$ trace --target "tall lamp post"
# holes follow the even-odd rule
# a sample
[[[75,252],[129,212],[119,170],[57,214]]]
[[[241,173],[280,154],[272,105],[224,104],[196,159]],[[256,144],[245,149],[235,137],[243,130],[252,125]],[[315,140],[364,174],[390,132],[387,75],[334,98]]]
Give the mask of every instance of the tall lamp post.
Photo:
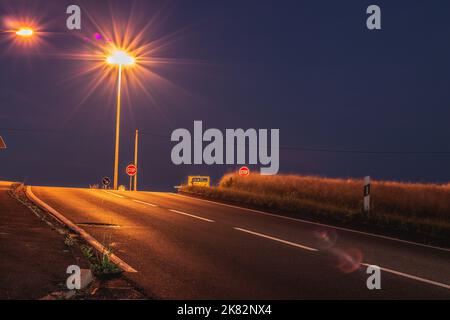
[[[113,186],[114,190],[118,190],[118,173],[119,151],[120,123],[121,96],[122,71],[123,67],[130,66],[135,63],[135,58],[126,52],[119,50],[115,50],[111,55],[107,57],[106,62],[111,65],[118,66],[117,96],[116,126],[115,145],[114,170],[114,177]]]

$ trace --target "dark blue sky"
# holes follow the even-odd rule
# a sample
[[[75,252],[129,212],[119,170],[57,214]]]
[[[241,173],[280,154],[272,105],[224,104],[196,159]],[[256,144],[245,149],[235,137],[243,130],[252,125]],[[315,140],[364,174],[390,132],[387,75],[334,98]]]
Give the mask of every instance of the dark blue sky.
[[[133,158],[133,130],[138,127],[142,132],[140,150],[140,186],[145,189],[166,190],[179,183],[189,174],[209,174],[216,180],[225,172],[233,170],[238,166],[174,166],[170,159],[170,133],[177,128],[192,129],[194,120],[202,120],[205,128],[280,128],[280,145],[298,149],[280,149],[280,172],[343,177],[361,177],[368,174],[379,179],[440,182],[450,181],[450,154],[371,154],[305,151],[301,148],[345,150],[388,151],[450,151],[450,37],[450,3],[446,1],[301,1],[217,1],[204,0],[152,1],[134,1],[140,16],[134,23],[144,25],[160,11],[148,40],[178,32],[163,53],[166,57],[185,62],[155,68],[155,72],[167,79],[168,83],[145,81],[145,87],[152,92],[153,102],[137,90],[131,94],[131,102],[124,102],[122,117],[121,163],[121,183],[127,184],[124,168]],[[84,9],[81,23],[87,22],[86,12],[103,22],[113,15],[127,17],[132,1],[85,1],[36,0],[31,1],[7,1],[0,6],[2,17],[23,12],[40,17],[50,32],[38,53],[6,51],[8,43],[3,40],[0,58],[0,133],[10,148],[0,152],[0,179],[25,180],[31,184],[81,186],[99,182],[103,176],[111,176],[113,167],[115,106],[113,98],[115,88],[105,88],[82,102],[87,82],[81,77],[72,79],[79,62],[60,58],[56,54],[82,51],[77,35],[93,36],[85,27],[80,31],[68,31],[65,26],[66,6],[79,3]],[[376,3],[382,8],[382,31],[369,31],[366,27],[366,7]]]

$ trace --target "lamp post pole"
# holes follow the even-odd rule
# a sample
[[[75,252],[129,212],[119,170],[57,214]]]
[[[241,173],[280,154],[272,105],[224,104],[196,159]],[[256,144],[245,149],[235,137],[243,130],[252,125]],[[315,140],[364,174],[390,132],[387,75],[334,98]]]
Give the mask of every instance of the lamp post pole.
[[[114,172],[114,190],[118,190],[118,171],[119,153],[119,149],[120,127],[120,121],[121,99],[121,85],[122,69],[122,65],[118,65],[118,79],[117,100],[116,122],[116,132],[115,151]]]
[[[130,66],[135,63],[135,59],[126,52],[119,50],[115,50],[111,55],[106,58],[107,63],[114,66],[118,66],[118,73],[117,96],[117,102],[116,125],[116,137],[115,148],[114,171],[114,181],[113,186],[114,190],[118,190],[118,174],[119,152],[120,124],[121,97],[122,74],[122,70],[123,66]]]

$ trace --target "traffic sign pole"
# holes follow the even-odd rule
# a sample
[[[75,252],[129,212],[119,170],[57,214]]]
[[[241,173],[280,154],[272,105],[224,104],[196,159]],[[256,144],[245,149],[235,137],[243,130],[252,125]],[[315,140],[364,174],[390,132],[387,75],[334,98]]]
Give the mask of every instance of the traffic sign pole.
[[[135,135],[135,151],[134,164],[136,168],[136,173],[134,177],[134,191],[137,191],[137,180],[138,172],[137,174],[138,162],[138,131],[136,128]],[[131,184],[130,186],[130,191],[131,189]]]

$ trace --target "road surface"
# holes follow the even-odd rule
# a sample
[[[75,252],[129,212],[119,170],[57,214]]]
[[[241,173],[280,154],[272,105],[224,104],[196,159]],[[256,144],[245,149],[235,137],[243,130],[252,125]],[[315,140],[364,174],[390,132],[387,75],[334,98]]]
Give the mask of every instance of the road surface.
[[[111,246],[115,254],[139,272],[126,274],[144,289],[149,296],[158,299],[431,299],[450,299],[450,250],[411,243],[268,214],[170,193],[126,192],[87,189],[31,187],[34,194],[101,242]],[[366,282],[369,276],[366,265],[373,265],[381,267],[381,290],[368,290]]]

